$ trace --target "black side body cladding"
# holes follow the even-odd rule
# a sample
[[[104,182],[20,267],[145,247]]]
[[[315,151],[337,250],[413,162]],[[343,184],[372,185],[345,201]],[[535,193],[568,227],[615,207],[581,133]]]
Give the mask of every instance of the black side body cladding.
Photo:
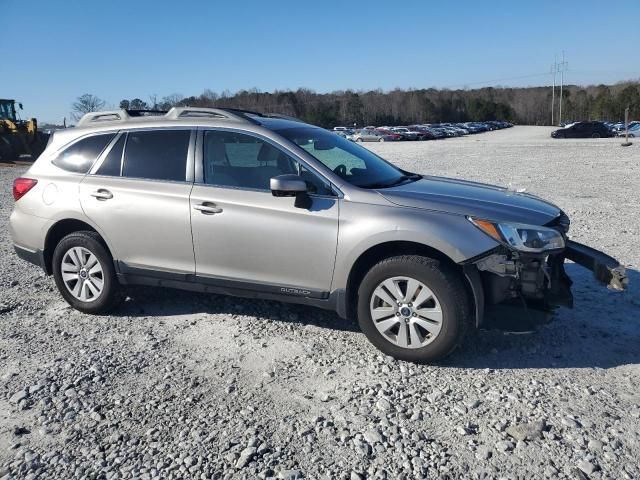
[[[18,257],[43,269],[47,274],[51,274],[51,272],[47,271],[43,251],[39,250],[32,251],[14,244],[14,249]]]
[[[338,291],[332,293],[282,285],[265,284],[245,282],[227,278],[203,276],[180,272],[154,270],[132,266],[120,261],[116,261],[116,269],[119,282],[124,285],[131,285],[129,284],[163,287],[249,298],[255,298],[307,305],[329,310],[344,311],[345,307],[339,307],[339,301],[345,297]]]

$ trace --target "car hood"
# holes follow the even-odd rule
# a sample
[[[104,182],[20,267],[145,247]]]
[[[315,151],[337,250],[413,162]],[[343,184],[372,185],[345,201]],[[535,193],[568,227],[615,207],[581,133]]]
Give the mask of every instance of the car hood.
[[[394,204],[407,207],[427,209],[462,215],[468,215],[490,220],[522,223],[536,225],[544,225],[556,218],[562,213],[558,207],[530,194],[516,192],[501,187],[474,182],[431,176],[425,176],[420,180],[403,185],[377,190],[385,199]]]

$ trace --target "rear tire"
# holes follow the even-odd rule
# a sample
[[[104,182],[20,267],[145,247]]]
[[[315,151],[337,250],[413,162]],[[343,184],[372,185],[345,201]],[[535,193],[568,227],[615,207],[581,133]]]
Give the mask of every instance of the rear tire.
[[[374,265],[363,279],[359,287],[357,304],[358,322],[362,331],[379,350],[397,359],[419,363],[426,363],[441,359],[453,352],[462,341],[471,321],[471,310],[463,279],[449,266],[437,260],[417,255],[389,257]]]
[[[85,313],[95,314],[106,313],[119,304],[122,299],[121,288],[116,275],[112,256],[97,233],[89,231],[79,231],[67,235],[59,242],[54,251],[52,260],[53,274],[58,290],[69,305],[78,310]]]
[[[594,133],[591,135],[591,139],[592,138],[596,139],[601,137],[599,133]]]

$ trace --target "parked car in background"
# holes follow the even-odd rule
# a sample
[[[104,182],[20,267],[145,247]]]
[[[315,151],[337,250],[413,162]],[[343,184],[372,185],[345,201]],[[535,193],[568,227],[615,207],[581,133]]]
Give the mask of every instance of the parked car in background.
[[[348,138],[348,136],[355,134],[355,130],[342,127],[339,131],[334,128],[333,133],[334,133],[344,138]]]
[[[452,124],[448,123],[447,124],[443,124],[444,127],[451,131],[456,135],[454,136],[460,136],[468,134],[467,130],[460,127],[456,124]]]
[[[636,137],[640,138],[640,123],[635,123],[635,125],[631,127],[629,127],[628,131],[628,136],[632,138],[636,138]],[[626,130],[624,128],[616,134],[620,137],[625,137],[627,134]]]
[[[418,140],[422,138],[420,132],[413,131],[406,127],[395,127],[391,128],[392,133],[398,134],[402,136],[404,140]]]
[[[435,139],[439,139],[446,138],[447,136],[446,132],[438,126],[437,125],[439,124],[432,124],[427,127]]]
[[[577,122],[563,128],[556,130],[551,133],[551,138],[602,138],[611,137],[614,135],[611,129],[608,128],[603,122],[597,121],[589,121],[587,122]]]
[[[422,140],[432,140],[437,138],[435,134],[427,127],[423,125],[411,125],[409,128],[413,131],[419,132],[422,136]]]
[[[392,141],[396,139],[372,129],[366,129],[366,128],[357,132],[349,137],[350,140],[357,142],[377,142]]]
[[[400,134],[395,133],[388,129],[383,127],[376,127],[375,131],[381,134],[386,136],[388,140],[393,141],[398,141],[403,139],[403,138]]]
[[[502,129],[512,127],[512,123],[504,121],[493,120],[484,122],[457,122],[412,124],[408,126],[392,126],[386,125],[376,126],[368,126],[361,129],[363,131],[368,132],[373,131],[387,135],[383,141],[396,140],[422,140],[441,139]],[[360,130],[350,129],[349,127],[338,126],[331,129],[335,133],[354,141],[358,138],[363,138],[357,141],[381,141],[378,139],[366,139],[359,135]]]

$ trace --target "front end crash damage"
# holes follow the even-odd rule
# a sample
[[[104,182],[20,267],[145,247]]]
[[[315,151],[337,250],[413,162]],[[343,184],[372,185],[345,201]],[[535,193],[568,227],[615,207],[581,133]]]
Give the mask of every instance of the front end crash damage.
[[[592,248],[567,239],[564,250],[536,254],[519,252],[502,246],[481,257],[466,263],[463,268],[476,299],[476,322],[478,327],[487,328],[496,328],[511,331],[531,331],[538,325],[548,322],[553,316],[554,309],[561,306],[573,308],[572,282],[564,268],[565,260],[570,260],[592,271],[595,279],[612,290],[624,290],[629,283],[624,268],[612,257]]]

